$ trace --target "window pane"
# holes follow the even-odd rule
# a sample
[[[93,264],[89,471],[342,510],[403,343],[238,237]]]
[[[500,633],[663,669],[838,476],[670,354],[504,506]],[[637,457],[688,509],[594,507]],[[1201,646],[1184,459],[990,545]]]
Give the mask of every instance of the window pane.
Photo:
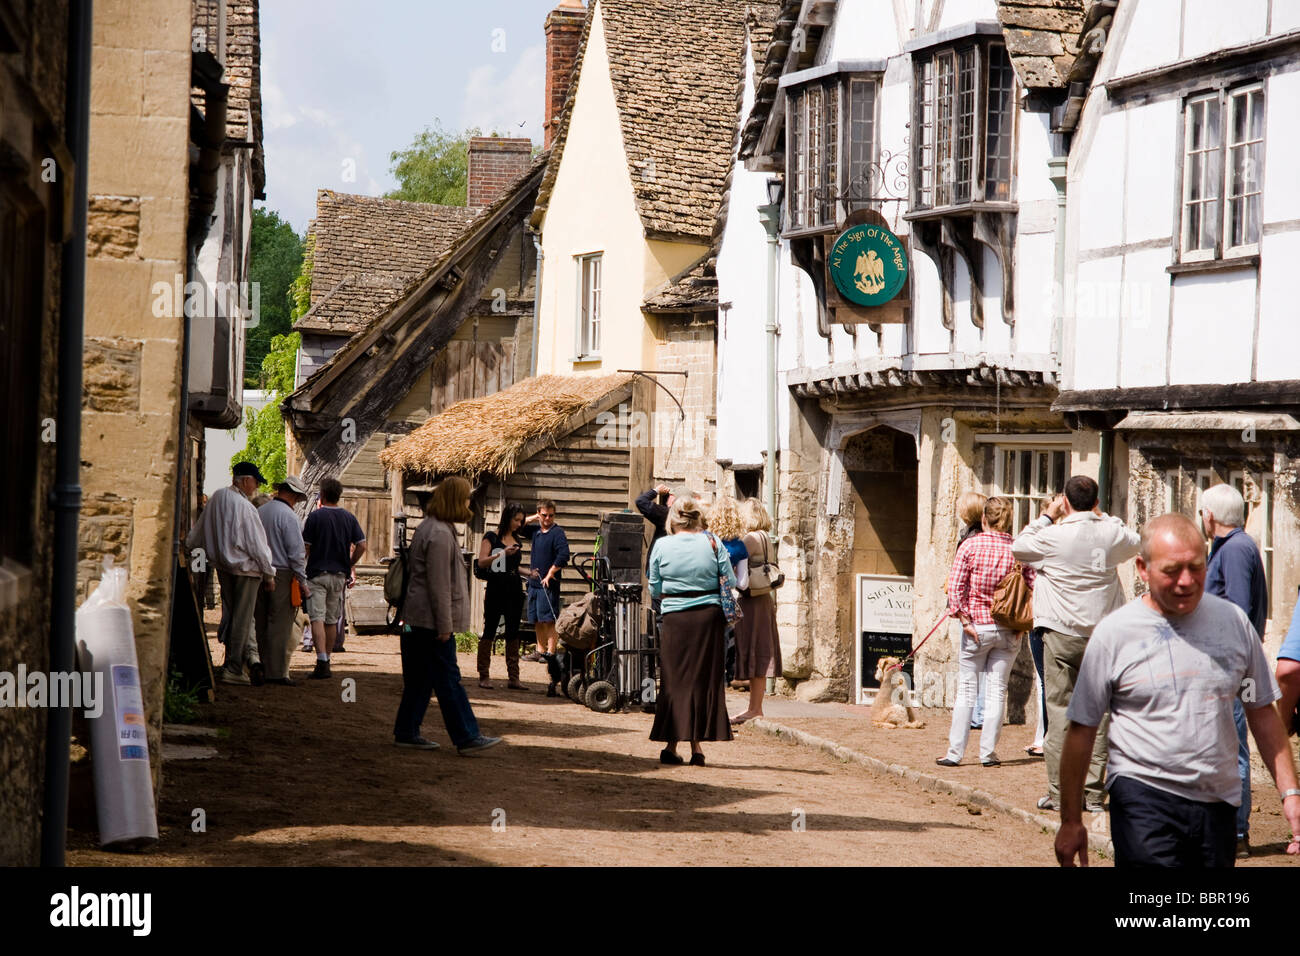
[[[936,55],[935,64],[935,91],[936,101],[935,134],[936,138],[935,157],[936,180],[934,192],[936,205],[947,205],[951,203],[956,176],[955,136],[956,93],[953,55],[949,52]]]
[[[824,194],[819,213],[819,225],[833,225],[836,220],[836,206],[839,190],[839,153],[838,149],[840,138],[839,84],[833,84],[825,88],[824,169],[822,177]]]
[[[1035,456],[1037,468],[1036,483],[1033,491],[1034,497],[1039,497],[1045,493],[1049,486],[1048,466],[1049,464],[1048,454],[1043,452],[1036,452]]]
[[[988,93],[985,184],[985,198],[991,200],[1009,200],[1013,152],[1012,135],[1014,127],[1015,75],[1004,47],[999,44],[988,47]]]
[[[1055,494],[1063,491],[1065,481],[1066,455],[1064,451],[1053,452],[1053,477],[1052,484],[1045,490],[1049,494]]]
[[[953,197],[956,202],[970,201],[973,176],[975,119],[975,53],[972,48],[958,53],[958,99],[956,129],[956,168]]]
[[[848,147],[847,194],[855,198],[864,198],[871,195],[873,185],[870,179],[870,167],[874,154],[875,83],[871,81],[854,79],[849,83],[849,112]],[[885,192],[888,188],[887,183],[875,184]]]
[[[918,206],[930,206],[934,204],[936,124],[936,92],[934,64],[932,60],[926,60],[919,71],[918,80],[921,91],[921,129],[917,139],[916,174],[917,189],[916,200]]]

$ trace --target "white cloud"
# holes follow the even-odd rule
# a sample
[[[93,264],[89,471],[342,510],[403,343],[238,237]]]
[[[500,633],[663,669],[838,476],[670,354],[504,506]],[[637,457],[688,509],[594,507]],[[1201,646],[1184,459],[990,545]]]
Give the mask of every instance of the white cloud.
[[[508,53],[495,54],[488,63],[473,69],[467,74],[462,127],[479,127],[485,133],[497,132],[506,136],[531,138],[536,144],[541,142],[545,87],[545,46],[540,44],[526,48],[516,57]]]

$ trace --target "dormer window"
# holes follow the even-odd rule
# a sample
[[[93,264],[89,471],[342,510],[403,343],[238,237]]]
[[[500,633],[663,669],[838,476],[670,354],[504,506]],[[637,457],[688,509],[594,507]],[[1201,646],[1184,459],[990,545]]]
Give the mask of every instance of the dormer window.
[[[913,130],[913,211],[936,210],[978,202],[1010,202],[1013,198],[1016,109],[1016,78],[1004,45],[977,37],[961,45],[930,48],[914,55],[916,97]]]
[[[833,230],[854,206],[864,206],[870,195],[871,168],[876,159],[877,83],[875,76],[840,71],[837,63],[790,75],[782,81],[786,97],[787,143],[787,233]]]

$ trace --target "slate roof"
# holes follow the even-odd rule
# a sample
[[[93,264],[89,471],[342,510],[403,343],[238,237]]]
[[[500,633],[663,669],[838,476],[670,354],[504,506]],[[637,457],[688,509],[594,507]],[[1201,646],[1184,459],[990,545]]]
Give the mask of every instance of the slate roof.
[[[311,290],[311,309],[294,324],[295,330],[350,335],[366,327],[373,316],[396,299],[409,284],[447,251],[480,209],[410,202],[319,190],[313,230],[315,243]]]
[[[1002,26],[1008,54],[1022,84],[1029,89],[1063,89],[1068,85],[1070,72],[1079,54],[1081,35],[1089,8],[1096,6],[1093,0],[998,0],[998,18]]]
[[[774,20],[776,5],[745,0],[599,0],[591,4],[584,27],[569,97],[552,151],[553,158],[542,187],[533,221],[537,225],[548,204],[563,152],[596,7],[602,14],[612,79],[628,167],[642,224],[649,235],[707,242],[712,235],[731,159],[737,118],[736,104],[748,19]]]
[[[718,304],[718,282],[716,274],[716,253],[711,251],[693,265],[667,282],[647,296],[642,307],[647,311],[659,313],[710,311],[716,309]]]

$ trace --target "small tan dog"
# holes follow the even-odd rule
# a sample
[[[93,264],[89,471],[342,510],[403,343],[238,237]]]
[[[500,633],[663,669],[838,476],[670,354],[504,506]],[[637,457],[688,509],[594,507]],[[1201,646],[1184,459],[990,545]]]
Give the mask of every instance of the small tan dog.
[[[918,720],[909,700],[909,693],[903,673],[901,660],[895,657],[884,657],[879,659],[875,676],[880,685],[872,705],[871,719],[874,726],[884,728],[898,728],[919,729],[925,727],[925,722]]]

